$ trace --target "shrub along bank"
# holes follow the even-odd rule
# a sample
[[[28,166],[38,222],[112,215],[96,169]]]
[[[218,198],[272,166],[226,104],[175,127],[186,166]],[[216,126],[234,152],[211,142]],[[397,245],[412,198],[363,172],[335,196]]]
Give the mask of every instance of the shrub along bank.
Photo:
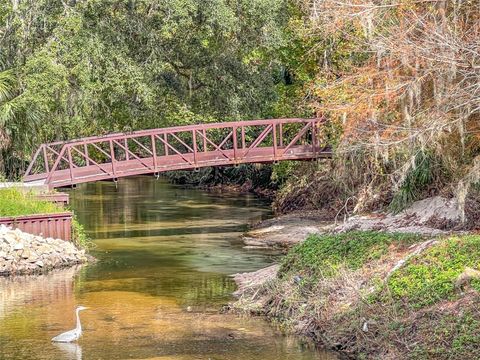
[[[236,308],[269,316],[290,331],[309,335],[324,345],[339,351],[351,358],[394,359],[453,359],[480,358],[480,350],[477,345],[480,338],[480,235],[453,236],[428,240],[417,235],[354,231],[346,233],[329,235],[312,235],[304,242],[291,249],[282,262],[276,277],[257,287],[248,288],[236,304]]]
[[[9,188],[5,189],[0,189],[0,217],[29,215],[36,214],[47,214],[52,213],[61,212],[64,210],[57,205],[51,202],[39,200],[35,198],[32,194],[22,192],[14,188]]]
[[[167,172],[166,177],[171,181],[178,184],[194,186],[210,190],[216,190],[220,191],[224,190],[240,192],[251,192],[262,197],[273,198],[278,187],[279,183],[273,177],[273,166],[269,164],[241,164],[237,166],[211,167],[202,168],[197,171],[185,171],[181,170],[177,171]]]

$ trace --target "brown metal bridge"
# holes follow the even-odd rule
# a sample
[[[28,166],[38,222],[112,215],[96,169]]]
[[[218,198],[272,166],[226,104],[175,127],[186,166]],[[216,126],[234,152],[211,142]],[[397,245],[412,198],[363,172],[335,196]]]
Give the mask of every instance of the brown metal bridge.
[[[287,160],[303,160],[330,157],[332,153],[327,146],[321,143],[319,135],[324,119],[304,119],[292,118],[203,124],[144,130],[127,133],[117,133],[62,142],[57,142],[40,145],[35,153],[23,179],[25,183],[47,184],[50,188],[69,186],[80,183],[144,174],[153,174],[157,175],[161,172],[184,169],[197,169],[202,167],[232,165],[247,163],[266,163]]]

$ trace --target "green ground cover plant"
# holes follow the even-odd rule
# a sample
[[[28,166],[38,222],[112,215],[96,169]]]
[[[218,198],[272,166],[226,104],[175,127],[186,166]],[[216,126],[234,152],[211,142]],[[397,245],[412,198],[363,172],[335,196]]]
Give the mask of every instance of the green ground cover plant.
[[[480,268],[480,235],[468,235],[466,236],[455,236],[442,241],[438,244],[410,260],[407,265],[394,273],[390,278],[387,284],[389,293],[393,298],[414,308],[422,308],[443,300],[455,300],[465,290],[456,285],[457,281],[467,267],[474,271]],[[474,277],[468,280],[470,287],[480,292],[480,279]]]
[[[339,350],[348,358],[381,359],[387,358],[404,359],[468,359],[479,358],[478,342],[480,327],[480,234],[460,234],[436,237],[434,242],[420,252],[413,254],[422,242],[433,239],[410,234],[391,234],[373,231],[367,232],[352,231],[340,234],[321,234],[311,235],[302,243],[292,248],[283,259],[277,278],[265,284],[260,288],[252,288],[245,298],[239,301],[240,307],[272,318],[286,329],[312,336],[325,346]],[[400,263],[396,271],[390,271]]]
[[[364,232],[360,231],[354,231],[338,234],[312,234],[302,243],[294,247],[283,260],[280,271],[281,276],[294,272],[308,275],[313,278],[317,278],[319,275],[330,277],[335,275],[339,267],[345,267],[352,270],[357,270],[365,264],[370,261],[379,259],[388,252],[388,249],[391,244],[408,245],[421,241],[422,237],[414,234],[387,233],[371,231]]]

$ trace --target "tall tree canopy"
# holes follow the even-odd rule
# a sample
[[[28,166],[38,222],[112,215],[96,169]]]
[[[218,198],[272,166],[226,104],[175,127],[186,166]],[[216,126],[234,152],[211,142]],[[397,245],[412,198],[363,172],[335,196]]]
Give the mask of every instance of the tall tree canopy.
[[[284,81],[285,66],[282,62],[282,50],[289,46],[288,36],[285,30],[289,16],[287,1],[269,0],[176,0],[164,1],[142,0],[62,0],[0,0],[0,69],[8,72],[0,80],[0,89],[9,89],[0,98],[3,113],[1,122],[3,171],[10,172],[21,167],[32,149],[29,145],[54,139],[62,139],[110,131],[127,130],[222,119],[254,118],[272,116],[277,98],[277,85]],[[31,138],[26,142],[22,136],[27,134]],[[7,116],[16,121],[5,121]],[[10,106],[15,99],[16,107]]]

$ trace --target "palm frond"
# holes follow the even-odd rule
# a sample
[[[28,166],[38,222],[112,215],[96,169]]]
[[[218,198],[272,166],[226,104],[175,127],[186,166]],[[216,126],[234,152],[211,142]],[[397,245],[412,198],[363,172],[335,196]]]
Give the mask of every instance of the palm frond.
[[[6,101],[10,99],[14,96],[15,88],[15,80],[16,82],[15,76],[12,70],[5,70],[0,72],[0,103]]]
[[[10,100],[10,101],[3,102],[0,106],[0,127],[11,127],[11,126],[15,119],[16,115],[20,109],[20,105],[16,102],[14,100]]]

